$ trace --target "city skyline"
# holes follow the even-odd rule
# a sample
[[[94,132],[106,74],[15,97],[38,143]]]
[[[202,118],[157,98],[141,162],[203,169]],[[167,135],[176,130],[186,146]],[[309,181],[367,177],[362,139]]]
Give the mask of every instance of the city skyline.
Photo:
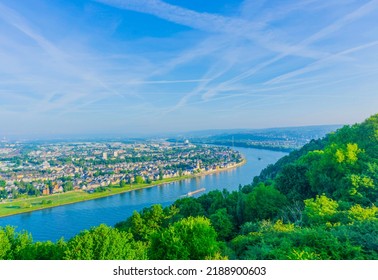
[[[357,123],[378,111],[378,82],[375,78],[378,68],[378,27],[375,23],[378,15],[378,1],[326,1],[315,0],[299,1],[185,1],[135,0],[57,1],[33,0],[25,2],[0,0],[0,100],[0,136],[13,137],[21,136],[88,135],[103,134],[122,135],[139,135],[212,129],[258,128]]]

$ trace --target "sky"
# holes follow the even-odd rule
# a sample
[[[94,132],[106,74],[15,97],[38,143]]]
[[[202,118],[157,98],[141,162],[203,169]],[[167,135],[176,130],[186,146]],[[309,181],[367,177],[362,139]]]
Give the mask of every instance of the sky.
[[[47,137],[57,135],[122,135],[129,136],[208,129],[258,128],[332,124],[350,124],[362,121],[378,111],[378,0],[365,1],[359,0],[247,0],[243,1],[231,0],[70,0],[0,0],[0,137]]]

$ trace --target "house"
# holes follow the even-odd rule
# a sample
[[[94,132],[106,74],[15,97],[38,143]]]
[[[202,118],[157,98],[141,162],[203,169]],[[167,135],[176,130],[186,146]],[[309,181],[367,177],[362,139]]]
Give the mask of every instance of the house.
[[[42,189],[42,195],[49,195],[50,193],[49,187],[46,187]]]
[[[63,192],[63,187],[58,185],[58,183],[54,182],[53,185],[53,190],[52,192],[54,193],[58,193]]]

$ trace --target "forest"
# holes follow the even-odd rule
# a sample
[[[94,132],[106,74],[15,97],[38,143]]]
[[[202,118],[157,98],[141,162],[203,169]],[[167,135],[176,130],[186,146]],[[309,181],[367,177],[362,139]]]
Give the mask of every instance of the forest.
[[[355,260],[378,259],[378,113],[359,124],[343,127],[321,139],[311,141],[299,149],[280,159],[276,164],[267,166],[249,185],[240,186],[238,191],[212,191],[197,198],[188,197],[177,200],[173,205],[164,208],[159,204],[135,213],[125,221],[121,221],[114,226],[102,225],[81,232],[69,240],[34,242],[30,233],[17,230],[10,226],[0,228],[0,259],[48,260],[46,259],[81,260],[119,260],[123,259],[136,260],[145,259],[160,260],[247,259],[270,260]]]

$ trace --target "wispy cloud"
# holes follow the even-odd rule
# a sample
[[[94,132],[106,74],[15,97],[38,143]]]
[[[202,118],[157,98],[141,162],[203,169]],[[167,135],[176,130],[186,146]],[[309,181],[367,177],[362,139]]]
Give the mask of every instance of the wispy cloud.
[[[293,49],[290,45],[280,42],[269,33],[261,33],[265,30],[266,22],[254,21],[250,21],[240,18],[235,18],[206,13],[202,13],[170,4],[159,0],[96,0],[94,1],[115,7],[153,15],[160,18],[182,25],[196,29],[212,33],[219,33],[226,34],[233,38],[244,38],[256,42],[273,51],[280,52],[286,50],[296,51],[298,55],[302,55],[306,57],[318,57],[324,53],[304,48],[298,49]]]
[[[247,119],[257,122],[262,109],[275,114],[283,103],[295,110],[295,104],[305,105],[305,100],[318,101],[328,95],[336,99],[341,92],[352,98],[353,93],[350,89],[360,84],[367,85],[366,95],[372,92],[377,84],[373,77],[376,72],[378,39],[374,16],[378,16],[378,0],[364,1],[347,0],[342,2],[335,0],[272,1],[258,0],[235,1],[230,4],[233,8],[225,11],[222,3],[208,2],[212,12],[205,12],[207,5],[196,8],[197,4],[159,0],[84,0],[79,4],[74,1],[43,1],[42,10],[32,9],[32,2],[9,1],[0,3],[0,117],[17,119],[30,124],[30,131],[39,123],[60,128],[84,124],[95,129],[108,125],[117,129],[138,128],[157,130],[165,124],[173,127],[194,127],[204,119],[209,120],[208,128],[215,123],[223,126]],[[216,118],[220,113],[226,122],[217,123]],[[348,107],[348,97],[341,102],[344,109]],[[378,101],[372,94],[372,104]],[[295,114],[286,114],[286,120]],[[6,126],[0,123],[0,132]]]
[[[227,72],[237,61],[232,62],[226,70],[219,70],[209,80],[208,74],[202,77],[205,81],[199,83],[197,87],[179,99],[179,101],[167,111],[169,112],[177,110],[186,105],[191,98],[201,94],[203,100],[210,100],[223,91],[227,91],[233,85],[249,78],[257,73],[290,55],[303,56],[309,55],[317,61],[326,61],[330,59],[331,54],[317,51],[313,52],[309,50],[309,46],[339,30],[344,26],[358,19],[376,8],[377,1],[373,0],[361,6],[357,9],[349,13],[297,43],[290,45],[274,41],[275,37],[270,35],[275,31],[262,34],[260,33],[266,30],[266,26],[269,21],[282,17],[293,11],[302,9],[308,5],[312,4],[316,1],[305,1],[300,4],[295,4],[277,12],[276,17],[271,13],[257,21],[238,18],[232,18],[219,15],[198,12],[166,3],[162,1],[154,0],[135,1],[107,0],[97,0],[97,2],[123,9],[131,10],[152,15],[175,23],[211,33],[221,34],[225,34],[227,40],[234,40],[247,39],[254,43],[258,43],[273,50],[278,51],[277,55],[260,63],[248,70],[240,73],[231,78],[221,80],[209,90],[210,83],[216,80]],[[189,58],[193,59],[197,54]],[[315,66],[321,63],[315,62]],[[181,62],[177,61],[174,65]]]
[[[279,54],[271,59],[267,60],[260,64],[230,79],[219,84],[217,87],[203,95],[204,99],[212,98],[220,91],[235,83],[250,77],[260,71],[278,61],[290,55],[295,55],[297,50],[298,52],[305,47],[318,41],[326,37],[339,30],[346,25],[356,20],[378,8],[378,0],[373,0],[361,6],[357,9],[347,14],[340,19],[330,24],[303,40],[299,43],[292,46],[292,48]]]
[[[303,74],[323,68],[327,66],[331,63],[340,59],[342,60],[349,59],[345,56],[353,53],[361,51],[365,49],[373,47],[378,45],[378,41],[374,41],[369,43],[354,47],[326,57],[322,59],[316,61],[302,68],[292,71],[271,79],[264,83],[266,85],[278,83],[288,79],[296,77]]]
[[[64,87],[62,97],[55,101],[52,97],[56,93],[48,91],[42,87],[35,87],[37,83],[49,83],[53,82],[45,79],[51,78],[51,74],[44,79],[43,76],[38,76],[37,80],[27,81],[24,85],[33,87],[37,90],[40,89],[40,93],[46,95],[32,109],[37,112],[46,111],[51,111],[57,109],[64,109],[73,104],[85,98],[90,98],[95,93],[91,89],[95,88],[97,92],[102,89],[101,95],[114,95],[124,98],[124,96],[107,84],[92,71],[84,66],[76,63],[71,63],[76,59],[72,54],[64,51],[43,36],[32,27],[30,23],[15,11],[0,3],[0,18],[5,22],[29,38],[39,46],[40,51],[29,47],[36,59],[35,64],[39,60],[44,62],[51,71],[62,77],[67,76],[72,77],[70,82],[64,82],[59,85]],[[74,86],[71,81],[76,79],[78,82]],[[20,81],[17,73],[14,81]],[[15,48],[20,50],[20,47]],[[43,53],[47,55],[46,57]]]
[[[373,12],[377,7],[378,1],[373,0],[346,14],[339,19],[315,32],[298,43],[290,46],[281,47],[278,55],[259,64],[254,67],[227,80],[221,81],[216,85],[211,88],[206,87],[210,84],[210,81],[201,84],[197,88],[181,98],[178,103],[168,111],[173,111],[179,109],[186,105],[190,98],[202,93],[202,99],[206,102],[212,99],[218,94],[225,91],[229,91],[230,87],[235,84],[251,77],[257,73],[279,61],[291,55],[298,55],[303,53],[311,45],[327,37],[336,32],[367,14]],[[275,83],[310,71],[318,69],[323,65],[339,58],[343,58],[347,55],[376,45],[376,41],[371,43],[365,44],[342,51],[336,54],[322,54],[315,58],[315,62],[304,68],[284,74],[263,84]],[[271,14],[264,19],[257,28],[245,28],[249,22],[226,20],[222,17],[216,21],[221,22],[222,30],[233,30],[235,36],[240,36],[237,31],[239,26],[245,26],[239,30],[249,30],[256,33],[268,21],[274,19]],[[173,16],[175,9],[171,10],[168,17],[158,9],[157,10],[149,9],[149,13],[153,12],[157,16],[196,28],[202,28],[202,22],[201,18],[210,23],[214,19],[206,14],[201,14],[197,13],[195,18],[196,24],[181,21],[178,17]],[[295,5],[279,15],[285,15],[293,10],[303,8],[303,5]],[[179,14],[181,16],[185,13],[188,15],[193,13],[193,11],[181,10]],[[227,71],[221,71],[211,80],[213,81]],[[259,38],[255,34],[252,39]],[[309,1],[306,4],[312,3],[316,1]],[[142,9],[138,11],[146,12]],[[217,29],[211,32],[217,32]],[[159,1],[159,5],[163,3]]]

